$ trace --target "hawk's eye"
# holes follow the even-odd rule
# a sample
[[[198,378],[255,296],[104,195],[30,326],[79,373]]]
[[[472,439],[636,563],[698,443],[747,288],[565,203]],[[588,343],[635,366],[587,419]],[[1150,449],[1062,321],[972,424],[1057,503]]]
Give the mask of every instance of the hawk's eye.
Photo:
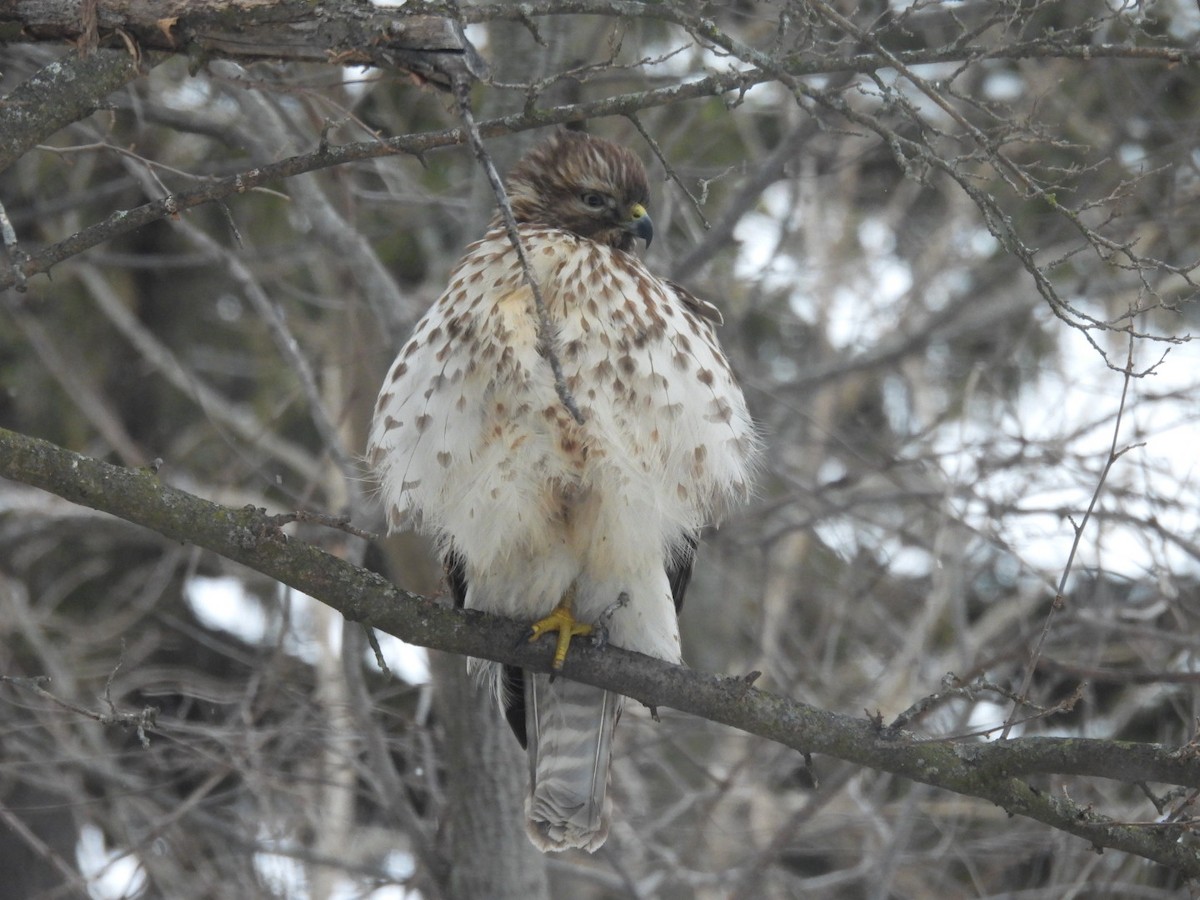
[[[583,203],[590,208],[595,209],[600,209],[606,206],[606,199],[604,195],[598,192],[590,191],[582,193],[581,197]]]

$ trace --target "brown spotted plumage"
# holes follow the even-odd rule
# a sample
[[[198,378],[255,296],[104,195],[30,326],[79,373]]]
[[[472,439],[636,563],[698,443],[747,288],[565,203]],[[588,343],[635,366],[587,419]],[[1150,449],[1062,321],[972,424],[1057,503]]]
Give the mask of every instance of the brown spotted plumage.
[[[527,258],[551,319],[566,384],[585,418],[578,424],[559,399],[550,365],[540,353],[534,299],[509,236],[497,220],[454,268],[447,288],[402,348],[381,390],[369,438],[368,459],[378,475],[391,529],[418,528],[437,538],[457,602],[521,620],[541,619],[564,605],[580,623],[595,622],[605,610],[611,643],[670,661],[681,659],[676,616],[690,573],[699,531],[746,497],[756,440],[743,398],[714,334],[720,312],[668,280],[657,278],[631,253],[636,239],[651,237],[646,174],[637,156],[610,141],[562,131],[519,161],[506,185]],[[511,724],[530,755],[529,835],[544,850],[599,847],[607,836],[609,816],[605,790],[620,698],[588,686],[483,663],[493,676]]]

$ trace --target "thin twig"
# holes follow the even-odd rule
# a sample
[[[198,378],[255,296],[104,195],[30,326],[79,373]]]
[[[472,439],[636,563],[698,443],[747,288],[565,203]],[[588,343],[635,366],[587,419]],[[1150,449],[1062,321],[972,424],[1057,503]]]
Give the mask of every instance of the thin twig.
[[[345,515],[335,515],[307,510],[299,509],[290,512],[269,516],[266,521],[277,527],[296,522],[315,524],[334,529],[340,530],[352,535],[369,541],[376,540],[380,535],[352,525],[350,517]]]
[[[1001,689],[1002,694],[1012,700],[1020,706],[1031,707],[1035,710],[1032,714],[1020,718],[1013,721],[990,727],[983,727],[968,731],[926,738],[915,739],[913,743],[952,743],[978,737],[988,737],[1012,725],[1021,725],[1058,714],[1072,712],[1082,698],[1087,687],[1087,682],[1079,682],[1066,697],[1049,707],[1044,707],[1021,700],[1014,692]]]
[[[112,702],[111,693],[112,683],[124,660],[126,645],[123,637],[121,640],[121,651],[115,664],[109,673],[105,686],[103,698],[110,711],[110,716],[114,717],[118,715],[115,704]]]
[[[454,86],[460,112],[474,155],[486,174],[497,199],[498,208],[510,241],[518,257],[525,280],[532,292],[538,320],[538,353],[549,362],[554,378],[555,388],[560,401],[578,424],[583,424],[585,419],[567,385],[557,352],[554,330],[537,280],[534,275],[521,240],[519,230],[501,179],[484,144],[470,108],[468,85],[460,79]]]
[[[390,680],[395,677],[387,663],[384,656],[375,631],[371,626],[365,623],[361,623],[364,632],[370,647],[373,652],[376,662],[380,670],[385,677]]]
[[[1129,388],[1133,375],[1133,360],[1134,338],[1131,332],[1129,338],[1127,356],[1121,396],[1114,423],[1112,438],[1108,455],[1087,508],[1079,523],[1074,525],[1074,538],[1052,602],[1043,624],[1042,630],[1030,656],[1021,685],[1017,693],[1017,699],[1001,733],[1001,740],[1008,737],[1018,712],[1025,701],[1046,640],[1058,611],[1064,608],[1066,587],[1084,531],[1091,518],[1110,470],[1114,464],[1129,448],[1118,450],[1118,440]]]
[[[690,200],[695,211],[699,217],[705,230],[709,230],[711,225],[703,211],[700,201],[684,183],[668,160],[657,142],[644,127],[636,114],[632,113],[627,116],[662,164],[669,179],[673,181],[684,193]]]

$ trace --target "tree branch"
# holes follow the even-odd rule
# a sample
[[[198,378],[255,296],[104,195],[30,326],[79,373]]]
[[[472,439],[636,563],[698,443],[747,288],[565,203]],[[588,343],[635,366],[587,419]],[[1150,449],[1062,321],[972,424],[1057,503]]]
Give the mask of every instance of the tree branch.
[[[1191,822],[1155,827],[1118,823],[1059,795],[1044,792],[1020,780],[1022,775],[1067,774],[1112,778],[1131,783],[1148,781],[1200,788],[1200,749],[1192,745],[1173,750],[1157,745],[1086,739],[1022,738],[989,743],[919,740],[909,733],[885,728],[874,720],[831,713],[751,687],[748,679],[705,674],[611,647],[600,649],[582,644],[572,650],[563,672],[567,677],[620,692],[646,704],[677,709],[778,742],[804,753],[819,753],[995,803],[1010,813],[1024,815],[1085,839],[1098,848],[1110,847],[1157,861],[1191,877],[1200,877],[1200,854],[1178,841]],[[0,429],[0,475],[47,490],[75,503],[102,510],[176,540],[190,542],[245,565],[319,599],[354,621],[360,621],[421,646],[548,671],[552,648],[523,642],[526,625],[473,611],[456,610],[399,589],[381,577],[284,534],[262,509],[224,507],[163,484],[154,471],[115,467],[31,437]]]
[[[17,267],[0,270],[0,291],[19,284],[22,279],[49,271],[54,265],[95,246],[159,220],[206,203],[245,193],[280,179],[345,164],[405,153],[419,156],[433,150],[467,143],[466,128],[453,128],[440,131],[396,136],[383,140],[351,143],[337,146],[322,144],[316,150],[209,182],[191,190],[176,192],[129,210],[116,210],[103,220],[86,227],[67,238],[36,251],[23,251]],[[563,123],[615,115],[745,88],[768,79],[763,73],[745,72],[711,76],[683,84],[610,97],[595,101],[529,110],[477,123],[481,137],[492,137]],[[0,133],[5,127],[0,117]]]
[[[6,169],[33,146],[64,127],[95,112],[105,97],[141,75],[149,68],[167,57],[153,54],[140,60],[125,50],[99,50],[86,57],[69,56],[49,64],[12,90],[0,104],[0,172]],[[0,28],[4,19],[0,15]]]
[[[529,105],[520,113],[479,123],[481,137],[612,115],[630,116],[642,110],[692,99],[717,96],[775,80],[800,89],[803,76],[839,73],[871,73],[890,66],[1003,59],[1055,58],[1088,61],[1098,58],[1155,60],[1170,64],[1191,62],[1191,50],[1169,45],[1100,44],[1081,39],[1074,43],[1042,37],[1006,43],[896,50],[879,45],[877,52],[855,55],[812,53],[773,56],[744,45],[717,30],[711,21],[672,5],[606,0],[545,0],[535,3],[458,6],[433,2],[383,9],[351,2],[250,4],[211,0],[179,7],[114,0],[98,10],[96,40],[123,48],[55,61],[11,93],[0,106],[0,171],[50,133],[98,108],[109,93],[138,75],[140,63],[161,61],[169,53],[187,53],[200,60],[219,55],[247,62],[262,58],[374,66],[387,70],[404,70],[443,88],[486,76],[486,65],[462,33],[461,24],[555,15],[599,15],[649,18],[671,23],[721,47],[743,63],[741,68],[663,87],[546,108]],[[33,251],[18,247],[11,266],[0,269],[0,291],[15,285],[90,247],[195,206],[259,187],[269,181],[351,162],[466,143],[465,129],[450,130],[330,147],[323,143],[316,151],[173,194],[131,210],[122,210],[51,246]],[[92,41],[74,5],[51,0],[0,4],[0,37],[10,40]],[[961,184],[979,206],[989,226],[1023,261],[1054,311],[1078,328],[1077,318],[1098,327],[1059,299],[1030,251],[1003,223],[1005,217],[965,181]],[[870,127],[897,148],[901,146],[957,179],[965,178],[922,145],[903,141],[869,114],[857,114],[834,92],[804,86],[803,93],[853,121]]]
[[[453,75],[481,76],[487,67],[464,36],[456,19],[440,9],[434,15],[422,8],[379,7],[354,0],[330,0],[317,4],[303,0],[251,4],[234,0],[194,0],[185,4],[109,0],[98,7],[94,35],[89,35],[76,3],[47,0],[0,4],[0,35],[6,40],[72,42],[84,47],[93,40],[100,46],[185,54],[197,59],[224,57],[246,63],[263,59],[373,66],[407,71],[445,88]]]

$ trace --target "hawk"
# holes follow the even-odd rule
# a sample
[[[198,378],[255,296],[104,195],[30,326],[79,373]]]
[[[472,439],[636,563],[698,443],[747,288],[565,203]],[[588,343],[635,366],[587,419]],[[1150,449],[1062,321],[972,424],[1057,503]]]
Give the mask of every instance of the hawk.
[[[368,461],[377,475],[390,529],[416,528],[435,537],[457,605],[532,622],[529,640],[557,631],[556,667],[561,667],[571,636],[587,633],[602,617],[612,644],[675,663],[681,662],[677,616],[691,573],[700,530],[746,498],[757,439],[743,397],[713,332],[722,319],[716,308],[650,272],[632,252],[635,240],[652,238],[646,171],[637,156],[612,141],[564,130],[531,151],[513,169],[505,183],[520,240],[555,333],[553,345],[582,423],[561,402],[548,356],[539,341],[539,321],[527,275],[499,215],[455,267],[448,287],[419,323],[394,362],[379,393],[368,443]],[[542,850],[598,849],[608,834],[611,742],[623,699],[600,689],[515,668],[475,661],[493,680],[509,723],[528,753],[531,781],[526,807],[529,838]]]

